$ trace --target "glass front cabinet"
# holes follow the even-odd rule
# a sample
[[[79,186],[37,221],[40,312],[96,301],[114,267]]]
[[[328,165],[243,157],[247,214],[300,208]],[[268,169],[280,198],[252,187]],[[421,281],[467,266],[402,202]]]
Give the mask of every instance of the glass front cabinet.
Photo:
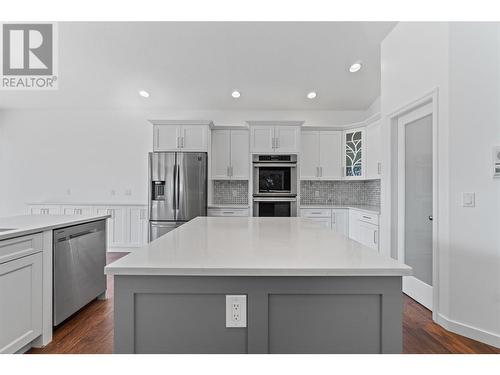
[[[343,154],[344,170],[344,178],[349,179],[357,179],[365,177],[365,151],[364,147],[365,139],[364,129],[354,129],[344,131],[344,150]]]

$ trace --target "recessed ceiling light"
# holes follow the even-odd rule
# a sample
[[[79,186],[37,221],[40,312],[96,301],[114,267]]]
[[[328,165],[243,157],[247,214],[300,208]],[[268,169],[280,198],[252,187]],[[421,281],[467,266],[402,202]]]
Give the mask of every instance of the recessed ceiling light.
[[[312,91],[313,92],[309,92],[307,95],[308,100],[309,99],[313,99],[316,98],[317,94],[316,92]]]
[[[235,90],[231,93],[231,96],[236,99],[239,98],[240,98],[241,94],[239,91]]]
[[[358,62],[353,63],[349,68],[349,72],[354,73],[360,70],[362,66],[361,62],[358,61]]]
[[[139,93],[139,95],[145,98],[147,98],[151,95],[148,92],[144,90],[140,90]]]

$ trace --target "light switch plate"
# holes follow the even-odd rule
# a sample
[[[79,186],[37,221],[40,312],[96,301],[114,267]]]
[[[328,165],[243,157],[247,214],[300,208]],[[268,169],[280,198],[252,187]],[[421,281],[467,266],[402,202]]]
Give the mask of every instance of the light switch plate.
[[[473,192],[463,192],[462,195],[462,206],[465,207],[475,207],[475,193]]]
[[[247,303],[246,305],[247,295],[226,295],[226,328],[247,327]]]

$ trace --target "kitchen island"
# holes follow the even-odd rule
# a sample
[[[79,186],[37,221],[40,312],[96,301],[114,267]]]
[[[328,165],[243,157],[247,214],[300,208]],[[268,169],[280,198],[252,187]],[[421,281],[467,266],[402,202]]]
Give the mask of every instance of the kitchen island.
[[[90,224],[98,221],[105,232],[107,215],[22,215],[0,218],[0,353],[13,353],[24,352],[33,346],[38,347],[45,345],[52,341],[53,321],[53,302],[54,270],[53,266],[54,232],[61,231],[65,228]],[[82,272],[96,271],[96,264],[88,264]],[[69,284],[75,280],[64,279],[65,286]],[[73,264],[77,264],[76,259]]]
[[[402,349],[402,276],[411,275],[411,268],[311,221],[301,218],[273,218],[243,217],[239,218],[199,217],[108,266],[105,273],[115,276],[115,320],[114,349],[115,353],[400,353]],[[246,295],[246,323],[244,327],[226,327],[226,299],[227,295]]]

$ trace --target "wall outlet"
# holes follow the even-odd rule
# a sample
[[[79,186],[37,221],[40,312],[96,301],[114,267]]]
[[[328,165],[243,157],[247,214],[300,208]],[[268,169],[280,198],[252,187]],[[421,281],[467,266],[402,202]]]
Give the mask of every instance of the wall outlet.
[[[116,190],[112,189],[110,192],[111,196],[115,196],[116,194]]]
[[[241,327],[247,327],[247,312],[246,295],[226,295],[226,328]]]
[[[69,188],[66,189],[66,194],[69,195],[71,195],[71,189]]]
[[[317,199],[320,195],[320,194],[318,190],[316,190],[314,191],[314,195]]]
[[[238,191],[236,190],[232,190],[232,196],[235,197],[238,195]]]
[[[125,191],[125,195],[127,196],[131,196],[132,194],[132,190],[130,189],[126,189]]]

